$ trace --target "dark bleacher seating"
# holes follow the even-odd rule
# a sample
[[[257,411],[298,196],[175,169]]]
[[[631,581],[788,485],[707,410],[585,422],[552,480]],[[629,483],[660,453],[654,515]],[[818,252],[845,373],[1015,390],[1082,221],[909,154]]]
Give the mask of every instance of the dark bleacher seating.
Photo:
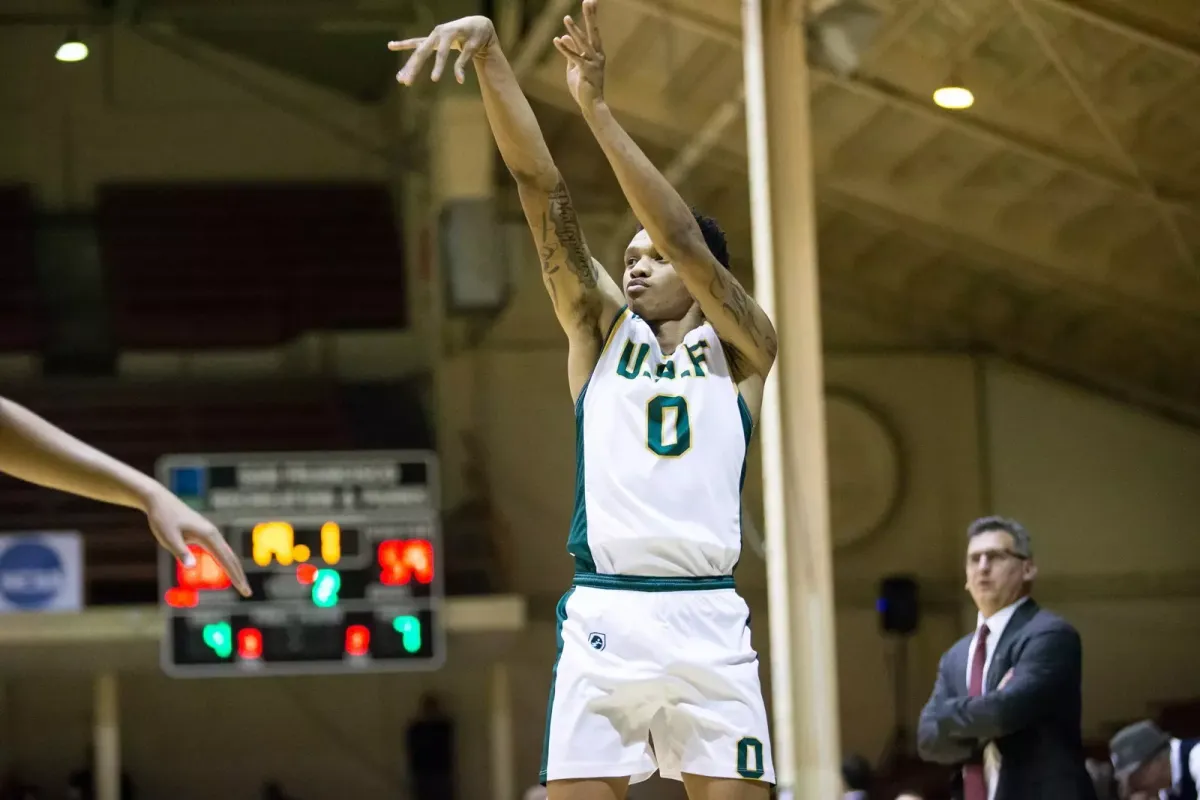
[[[323,384],[128,384],[90,382],[75,384],[54,384],[52,389],[18,391],[9,395],[81,438],[149,473],[160,455],[175,452],[337,450],[351,447],[348,428],[343,419],[340,387]],[[78,530],[84,533],[89,603],[156,602],[156,547],[139,513],[44,489],[0,475],[0,508],[7,531],[34,530]]]
[[[392,449],[433,449],[433,437],[420,399],[423,387],[419,381],[363,385],[261,382],[229,384],[123,383],[112,381],[80,381],[0,391],[87,442],[152,475],[157,458],[169,453],[268,452]],[[76,530],[84,534],[88,604],[157,603],[156,546],[140,513],[27,484],[0,474],[0,511],[6,532]],[[447,560],[446,587],[453,594],[476,594],[500,591],[507,587],[502,526],[486,499],[488,492],[481,470],[471,476],[474,499],[444,514],[443,542],[454,556]]]
[[[1189,738],[1200,737],[1200,698],[1188,698],[1161,704],[1157,711],[1155,718],[1161,727],[1176,737]]]
[[[406,300],[402,250],[388,190],[378,183],[288,184],[108,184],[97,190],[97,215],[100,244],[109,280],[115,338],[122,348],[206,348],[273,345],[310,330],[393,328],[406,324]]]
[[[42,343],[37,300],[34,248],[34,215],[31,189],[26,186],[0,186],[0,351],[37,351]]]

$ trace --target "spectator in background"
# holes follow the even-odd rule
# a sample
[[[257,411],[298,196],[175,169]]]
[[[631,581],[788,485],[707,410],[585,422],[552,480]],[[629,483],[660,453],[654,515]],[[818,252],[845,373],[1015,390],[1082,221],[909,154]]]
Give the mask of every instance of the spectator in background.
[[[276,781],[269,781],[263,785],[261,795],[262,800],[296,800],[295,798],[287,794],[280,783]]]
[[[968,590],[978,609],[977,630],[961,639],[942,657],[931,696],[921,713],[918,732],[918,752],[926,761],[959,766],[957,796],[967,800],[1095,800],[1093,785],[1085,769],[1081,730],[1081,693],[1082,649],[1079,634],[1067,621],[1043,609],[1029,596],[1037,573],[1029,534],[1016,520],[989,516],[969,525],[965,570]]]
[[[1162,792],[1171,800],[1198,800],[1198,788],[1200,781],[1200,739],[1183,740],[1169,736],[1150,720],[1144,720],[1123,728],[1110,741],[1111,760],[1117,780],[1125,794]]]
[[[536,784],[525,791],[522,800],[547,800],[548,794],[546,788],[540,784]]]
[[[455,729],[454,724],[444,712],[437,697],[431,693],[426,693],[420,700],[418,717],[408,727],[406,746],[413,791],[413,800],[454,800],[454,747]]]
[[[95,796],[94,749],[89,747],[86,754],[84,767],[74,772],[69,776],[67,796],[69,800],[94,800]],[[135,800],[135,788],[130,775],[126,772],[122,771],[120,778],[120,800]]]
[[[24,800],[27,798],[32,798],[36,800],[38,793],[35,788],[23,781],[19,775],[13,774],[9,774],[4,777],[3,783],[0,787],[0,800]]]
[[[1098,800],[1119,800],[1120,796],[1112,764],[1108,762],[1090,758],[1085,761],[1085,766],[1091,778]]]
[[[871,786],[872,778],[871,766],[863,756],[856,754],[851,754],[843,760],[841,770],[846,792],[842,800],[866,800]]]

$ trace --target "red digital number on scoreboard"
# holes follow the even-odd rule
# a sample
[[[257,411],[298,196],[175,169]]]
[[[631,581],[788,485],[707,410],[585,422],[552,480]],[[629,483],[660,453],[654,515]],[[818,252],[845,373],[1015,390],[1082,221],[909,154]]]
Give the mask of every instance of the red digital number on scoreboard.
[[[404,585],[413,580],[423,584],[430,584],[434,577],[434,556],[432,542],[421,539],[410,540],[386,540],[381,542],[378,549],[378,563],[381,568],[380,581],[383,585],[395,586]]]
[[[305,546],[294,544],[294,531],[289,523],[269,522],[256,525],[251,534],[253,561],[260,566],[275,564],[294,567],[298,583],[313,588],[313,602],[320,607],[329,607],[337,604],[337,592],[342,582],[336,569],[318,567],[309,561],[312,555]],[[436,575],[433,543],[427,539],[388,539],[378,543],[376,554],[379,570],[379,583],[389,586],[403,586],[413,582],[425,585],[432,584]],[[165,603],[176,608],[193,608],[198,605],[200,592],[226,590],[232,582],[215,558],[198,546],[192,544],[189,548],[197,562],[190,568],[175,562],[176,585],[165,592]],[[321,559],[327,566],[342,561],[340,528],[336,523],[327,522],[320,529]]]
[[[189,550],[195,558],[195,566],[188,568],[176,560],[176,586],[166,591],[165,600],[168,605],[179,608],[196,607],[199,591],[222,590],[230,587],[231,581],[214,557],[197,545],[189,545]]]

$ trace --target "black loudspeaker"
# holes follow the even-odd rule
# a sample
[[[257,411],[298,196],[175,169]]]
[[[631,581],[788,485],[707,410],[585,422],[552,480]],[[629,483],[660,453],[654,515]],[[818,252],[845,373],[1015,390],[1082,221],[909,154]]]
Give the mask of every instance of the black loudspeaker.
[[[905,635],[910,635],[917,631],[919,620],[919,594],[917,582],[912,576],[886,576],[881,582],[877,608],[880,614],[881,626],[884,632]]]

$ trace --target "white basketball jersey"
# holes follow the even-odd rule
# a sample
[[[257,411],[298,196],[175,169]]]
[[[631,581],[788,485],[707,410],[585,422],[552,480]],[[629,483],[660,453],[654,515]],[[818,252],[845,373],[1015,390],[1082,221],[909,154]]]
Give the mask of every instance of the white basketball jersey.
[[[649,324],[624,308],[615,319],[597,363],[576,404],[577,448],[576,502],[568,548],[576,561],[576,573],[673,578],[730,576],[741,554],[741,492],[752,422],[748,408],[740,396],[715,330],[707,323],[689,332],[673,353],[664,354]]]

